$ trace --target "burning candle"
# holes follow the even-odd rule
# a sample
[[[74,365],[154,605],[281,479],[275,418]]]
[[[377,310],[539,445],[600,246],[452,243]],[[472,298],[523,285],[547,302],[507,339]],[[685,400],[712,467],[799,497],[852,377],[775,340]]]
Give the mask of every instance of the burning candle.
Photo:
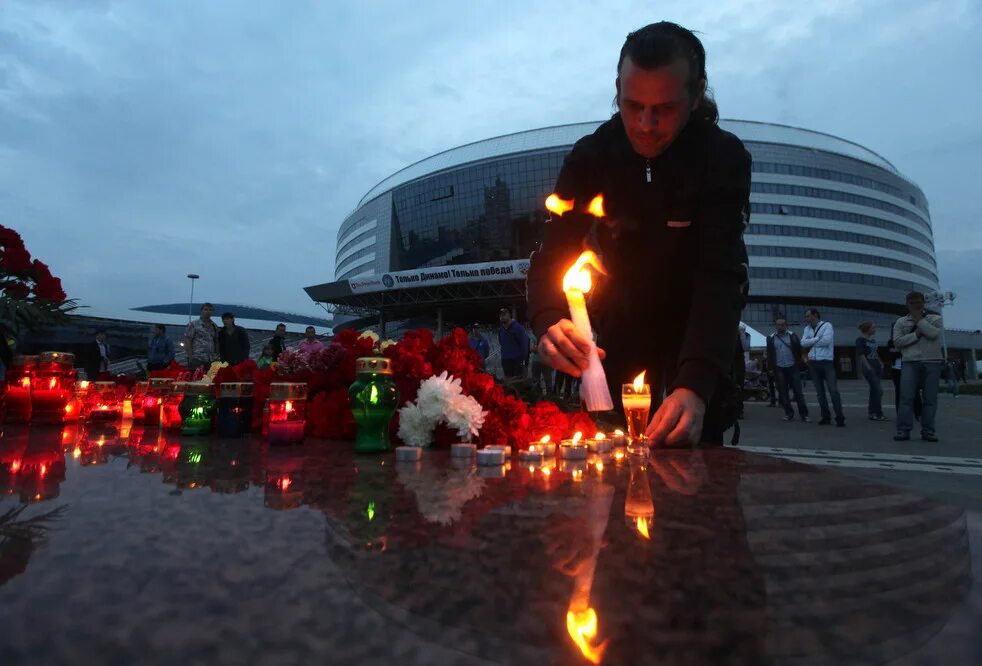
[[[588,411],[604,411],[613,409],[613,403],[609,391],[605,374],[599,358],[585,301],[585,295],[591,290],[592,284],[591,274],[586,268],[587,264],[602,273],[604,272],[597,256],[591,251],[584,251],[563,277],[563,290],[566,296],[572,321],[580,335],[590,342],[589,365],[581,374],[581,395]]]
[[[144,423],[148,426],[157,426],[161,424],[162,407],[165,399],[171,392],[172,386],[174,382],[173,378],[154,377],[149,379],[147,391],[143,401],[144,411]]]
[[[535,443],[530,445],[528,450],[539,450],[545,457],[554,456],[556,452],[556,444],[552,442],[550,435],[545,435]]]
[[[526,462],[542,462],[544,455],[541,449],[539,449],[537,445],[533,444],[526,450],[521,450],[519,453],[519,460]]]
[[[651,402],[651,390],[650,385],[644,383],[645,372],[641,372],[630,384],[623,384],[621,394],[623,407],[630,437],[628,444],[628,450],[632,453],[646,453],[646,444],[645,431],[647,427]]]
[[[43,352],[39,358],[31,385],[32,421],[36,423],[50,423],[59,424],[75,418],[75,407],[72,402],[75,375],[73,354],[64,352]]]
[[[4,423],[29,423],[32,416],[31,388],[37,361],[37,356],[15,356],[6,374],[7,390],[4,399]]]
[[[163,396],[161,401],[160,416],[160,424],[163,429],[172,433],[179,433],[183,426],[183,420],[180,409],[187,387],[190,382],[184,381],[171,381],[167,394]]]
[[[577,431],[571,439],[563,440],[559,449],[560,457],[567,460],[584,460],[587,458],[588,448],[585,444],[581,443],[582,433]]]
[[[221,384],[219,392],[217,424],[216,428],[218,436],[225,437],[239,437],[249,432],[251,427],[253,398],[253,383],[228,383]]]
[[[132,412],[132,419],[133,423],[143,423],[145,419],[145,401],[148,388],[148,382],[136,382],[130,396]]]
[[[593,437],[586,442],[590,451],[598,453],[605,453],[609,451],[613,448],[613,444],[611,440],[607,439],[606,435],[602,432],[597,432]]]
[[[294,444],[302,442],[304,436],[307,383],[272,383],[270,387],[269,410],[269,431],[268,440],[270,444]]]
[[[188,382],[179,408],[179,412],[181,420],[181,434],[190,436],[210,434],[216,409],[216,401],[214,395],[214,386],[209,382]]]
[[[122,414],[122,399],[114,381],[100,381],[91,383],[88,411],[88,422],[111,423],[119,420]]]

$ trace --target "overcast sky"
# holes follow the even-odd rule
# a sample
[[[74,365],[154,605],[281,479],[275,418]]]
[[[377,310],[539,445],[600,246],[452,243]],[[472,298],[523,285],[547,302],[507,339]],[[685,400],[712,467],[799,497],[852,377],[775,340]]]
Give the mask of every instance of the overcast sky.
[[[337,225],[371,186],[406,164],[459,144],[532,128],[608,117],[617,55],[627,31],[667,18],[700,31],[708,52],[708,73],[723,116],[796,125],[841,136],[878,151],[923,188],[930,202],[943,287],[959,294],[955,306],[946,312],[949,326],[982,328],[982,199],[978,196],[982,162],[981,3],[976,0],[824,0],[816,4],[741,0],[697,2],[339,2],[208,0],[178,2],[5,0],[0,3],[0,223],[22,232],[31,253],[49,263],[71,296],[95,307],[117,309],[187,299],[189,271],[201,274],[195,297],[316,314],[301,287],[331,280]]]

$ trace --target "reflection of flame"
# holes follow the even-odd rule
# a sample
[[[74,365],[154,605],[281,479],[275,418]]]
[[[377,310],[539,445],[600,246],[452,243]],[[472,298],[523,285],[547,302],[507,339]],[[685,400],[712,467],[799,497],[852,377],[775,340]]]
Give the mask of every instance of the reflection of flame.
[[[645,371],[642,371],[633,381],[633,388],[636,393],[642,393],[644,386],[644,381]]]
[[[595,464],[596,469],[598,473],[602,473],[604,469],[604,465],[602,461],[597,461]]]
[[[623,460],[626,454],[622,451],[615,451],[614,455],[614,459],[619,462]]]
[[[557,194],[553,193],[548,196],[545,202],[546,209],[555,214],[560,216],[574,208],[574,201],[561,199]]]
[[[649,527],[649,523],[647,518],[640,516],[636,518],[636,525],[637,529],[641,536],[645,538],[650,540]]]
[[[593,608],[589,607],[582,611],[575,611],[571,609],[567,612],[567,629],[570,636],[586,659],[595,664],[599,664],[606,648],[606,640],[597,647],[592,642],[597,634],[598,618]]]
[[[584,267],[588,265],[601,274],[605,274],[605,270],[594,252],[588,250],[583,252],[565,274],[563,280],[563,288],[564,292],[573,291],[579,291],[585,294],[589,292],[592,286],[592,280],[590,272]]]
[[[73,454],[73,458],[78,458],[81,456],[82,452],[81,448],[78,446],[76,446],[73,451],[72,456]]]
[[[604,207],[604,198],[602,194],[598,194],[592,199],[588,205],[587,212],[595,217],[605,217],[606,215]]]

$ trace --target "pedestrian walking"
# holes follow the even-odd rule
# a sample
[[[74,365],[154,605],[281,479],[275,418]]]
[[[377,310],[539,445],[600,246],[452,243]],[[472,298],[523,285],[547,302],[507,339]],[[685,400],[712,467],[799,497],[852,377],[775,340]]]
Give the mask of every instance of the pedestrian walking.
[[[907,295],[906,302],[909,314],[896,320],[893,329],[893,339],[903,358],[901,381],[900,409],[897,421],[896,441],[908,441],[913,427],[915,393],[920,390],[923,402],[923,410],[921,418],[921,437],[923,441],[938,442],[935,419],[940,376],[943,364],[942,343],[943,321],[941,316],[926,312],[924,294],[913,290]]]
[[[775,377],[779,395],[779,401],[785,412],[784,420],[792,421],[796,418],[791,398],[797,406],[800,419],[804,422],[810,422],[807,405],[805,401],[798,363],[802,355],[801,339],[789,329],[785,317],[777,317],[775,321],[775,330],[767,339],[767,355],[769,365],[774,368]],[[789,389],[793,395],[789,397]]]
[[[883,366],[879,355],[878,344],[875,339],[876,327],[872,321],[863,321],[858,327],[861,334],[856,340],[856,346],[857,356],[861,373],[869,385],[868,410],[868,417],[875,421],[884,421],[888,419],[883,415],[882,404],[882,398],[883,392],[881,382],[883,371]]]
[[[821,319],[820,312],[813,308],[806,310],[804,319],[807,323],[800,344],[808,350],[808,365],[812,380],[814,381],[821,413],[820,425],[831,425],[831,414],[829,408],[829,402],[825,394],[827,387],[838,427],[844,427],[845,421],[834,363],[834,332],[832,324]]]

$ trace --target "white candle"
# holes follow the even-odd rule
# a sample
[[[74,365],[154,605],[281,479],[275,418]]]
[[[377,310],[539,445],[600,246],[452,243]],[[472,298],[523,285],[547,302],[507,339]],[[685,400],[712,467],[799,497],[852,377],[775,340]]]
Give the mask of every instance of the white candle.
[[[588,411],[605,411],[613,409],[613,404],[602,365],[599,358],[585,301],[585,294],[591,289],[591,279],[589,273],[584,266],[588,263],[599,269],[599,262],[593,252],[587,251],[582,254],[564,276],[563,287],[570,311],[570,318],[580,335],[589,341],[588,367],[581,374],[581,395]]]

